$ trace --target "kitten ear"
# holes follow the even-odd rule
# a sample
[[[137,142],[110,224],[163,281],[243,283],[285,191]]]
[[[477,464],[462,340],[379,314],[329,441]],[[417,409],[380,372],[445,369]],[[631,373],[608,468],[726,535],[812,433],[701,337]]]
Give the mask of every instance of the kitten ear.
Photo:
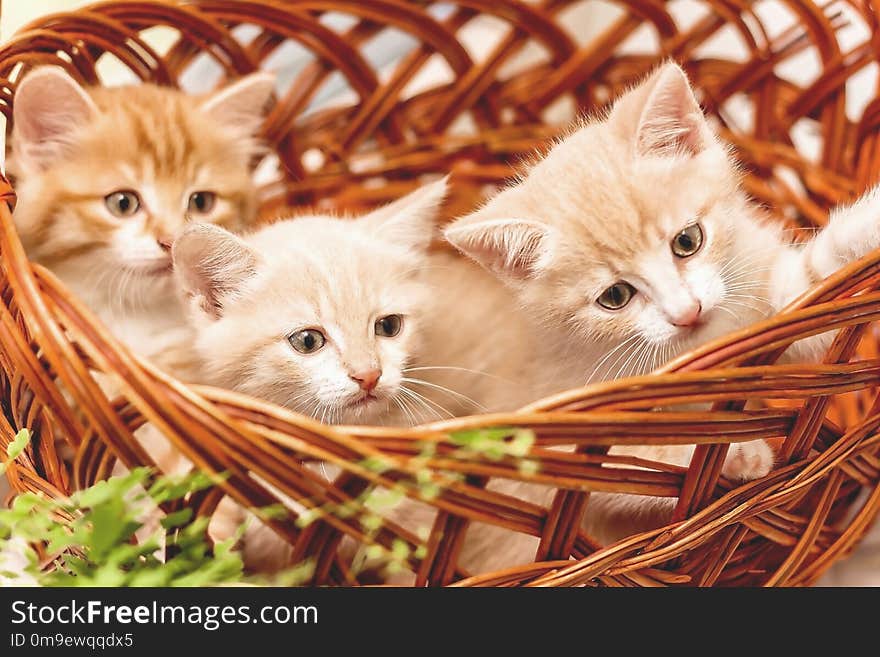
[[[201,105],[201,109],[222,124],[251,136],[257,133],[262,124],[266,108],[275,89],[275,75],[268,72],[257,72],[244,77],[208,97]]]
[[[545,266],[552,254],[552,236],[551,229],[536,222],[516,219],[499,219],[468,223],[456,222],[444,231],[445,238],[457,249],[485,268],[503,277],[521,280],[533,276]]]
[[[615,105],[610,120],[634,143],[637,154],[642,156],[653,155],[665,156],[683,154],[694,157],[714,143],[712,132],[693,93],[685,73],[677,64],[671,62],[664,65],[643,83],[622,97]]]
[[[214,320],[222,316],[224,298],[239,291],[244,283],[254,275],[260,262],[259,255],[243,240],[222,228],[213,225],[195,224],[186,229],[175,241],[172,250],[174,269],[179,283],[187,295],[195,300],[201,309]]]
[[[69,148],[77,130],[91,121],[99,112],[93,101],[78,83],[59,67],[46,66],[35,69],[26,75],[17,87],[14,99],[13,118],[14,127],[12,141],[18,159],[27,167],[45,168]]]
[[[432,241],[439,212],[448,191],[448,175],[441,180],[422,186],[407,195],[364,216],[360,221],[382,239],[415,251],[426,251]]]

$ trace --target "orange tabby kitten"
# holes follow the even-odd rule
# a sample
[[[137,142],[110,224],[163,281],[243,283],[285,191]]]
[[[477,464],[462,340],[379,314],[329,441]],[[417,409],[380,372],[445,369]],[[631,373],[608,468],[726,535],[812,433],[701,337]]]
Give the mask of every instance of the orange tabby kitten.
[[[255,73],[207,97],[193,97],[172,89],[149,84],[119,88],[84,88],[58,67],[42,67],[28,73],[16,88],[9,171],[14,177],[19,202],[13,217],[29,258],[51,269],[114,333],[140,355],[180,377],[191,377],[190,339],[171,274],[171,247],[175,235],[191,220],[237,228],[255,217],[256,200],[250,162],[257,150],[255,134],[274,86],[272,75]]]
[[[9,171],[14,178],[18,200],[13,219],[29,257],[53,271],[98,317],[132,351],[179,378],[193,380],[198,372],[192,353],[192,330],[187,326],[172,274],[171,249],[174,237],[191,220],[237,228],[255,217],[257,204],[250,164],[259,147],[255,135],[274,87],[273,76],[263,73],[252,74],[207,97],[192,97],[178,91],[149,84],[119,88],[82,87],[60,68],[48,66],[30,71],[19,83],[15,95]],[[136,435],[163,471],[180,471],[188,466],[180,454],[151,427],[143,427]],[[118,393],[117,385],[103,375],[97,379],[110,397]]]

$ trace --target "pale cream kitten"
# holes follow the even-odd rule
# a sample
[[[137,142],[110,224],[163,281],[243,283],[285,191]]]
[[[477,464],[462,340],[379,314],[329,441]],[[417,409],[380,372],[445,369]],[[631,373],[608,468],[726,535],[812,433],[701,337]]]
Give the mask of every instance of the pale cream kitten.
[[[686,350],[767,317],[842,266],[880,246],[880,195],[875,188],[851,207],[835,210],[828,226],[805,245],[789,244],[779,226],[766,222],[741,188],[739,171],[705,119],[681,68],[669,63],[617,101],[606,118],[586,123],[562,140],[515,185],[499,193],[482,208],[446,228],[447,240],[510,286],[522,306],[544,325],[544,339],[571,347],[561,357],[541,364],[563,378],[575,372],[581,384],[648,372]],[[601,538],[610,539],[663,522],[674,500],[596,494],[587,507],[587,525]],[[773,465],[773,452],[763,441],[732,445],[723,471],[727,477],[749,479],[765,475]],[[612,450],[687,465],[694,448],[665,447]],[[789,359],[813,359],[820,355],[834,337],[829,333],[795,343],[784,355]],[[552,386],[536,391],[535,397],[556,391]]]
[[[260,397],[327,422],[390,425],[404,425],[487,410],[513,409],[530,401],[531,388],[522,383],[541,347],[526,349],[533,329],[529,317],[517,310],[509,291],[475,264],[456,255],[428,252],[447,182],[441,181],[422,188],[396,202],[355,220],[313,215],[288,219],[239,238],[217,227],[192,226],[179,237],[173,249],[175,269],[190,306],[190,316],[197,335],[195,344],[207,381]],[[272,571],[283,564],[289,548],[261,526],[245,535],[244,554],[249,567]],[[434,509],[408,500],[391,515],[412,530],[431,525]]]
[[[179,237],[173,249],[175,269],[190,306],[190,318],[196,334],[194,345],[209,382],[260,397],[332,424],[409,424],[477,411],[496,397],[519,393],[508,381],[516,372],[506,367],[501,351],[485,344],[473,331],[478,319],[456,320],[454,305],[465,286],[473,286],[475,276],[487,285],[481,306],[472,313],[477,319],[511,306],[510,293],[470,262],[449,254],[428,255],[438,210],[447,186],[443,181],[426,186],[394,203],[357,219],[310,215],[283,220],[240,237],[214,226],[192,226]],[[511,406],[528,400],[524,395],[506,402]],[[446,335],[456,326],[463,328],[460,336]],[[488,363],[492,372],[482,373]]]
[[[191,220],[238,229],[255,217],[257,202],[250,164],[258,148],[255,136],[274,86],[272,75],[261,73],[248,76],[207,97],[191,97],[179,91],[150,84],[114,88],[82,87],[59,67],[40,67],[26,74],[16,89],[9,167],[19,200],[13,218],[29,257],[52,270],[94,312],[112,332],[138,354],[182,378],[192,378],[191,339],[173,283],[170,252],[173,238]]]

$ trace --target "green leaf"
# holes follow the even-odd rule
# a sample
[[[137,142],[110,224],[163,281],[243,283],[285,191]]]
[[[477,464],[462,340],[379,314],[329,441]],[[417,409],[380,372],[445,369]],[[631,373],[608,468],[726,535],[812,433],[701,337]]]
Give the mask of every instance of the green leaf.
[[[100,481],[87,489],[74,493],[71,497],[71,501],[78,507],[94,507],[110,500],[121,498],[141,484],[146,481],[150,471],[146,468],[138,468],[127,474]]]
[[[129,580],[128,585],[132,587],[159,587],[167,585],[169,579],[172,573],[169,569],[163,568],[159,568],[151,570],[141,570],[135,573]]]
[[[392,559],[399,561],[406,561],[408,558],[410,553],[410,549],[407,543],[401,539],[396,538],[392,541],[391,554]]]
[[[47,499],[34,493],[24,493],[16,496],[12,506],[13,511],[19,514],[27,514],[34,510],[47,507]]]
[[[92,532],[90,557],[96,561],[101,562],[109,554],[113,547],[128,539],[133,532],[130,528],[136,530],[139,525],[127,521],[125,505],[121,499],[106,501],[92,510],[88,517],[92,525]]]
[[[333,506],[328,511],[338,518],[345,519],[359,515],[361,512],[360,504],[355,500],[347,500],[346,502]]]
[[[389,510],[395,507],[401,502],[405,495],[402,485],[391,489],[373,489],[363,502],[368,510],[378,511]]]
[[[439,496],[441,492],[441,488],[436,484],[430,482],[419,485],[419,493],[422,499],[429,501],[434,499]]]
[[[419,448],[419,458],[430,458],[436,454],[437,447],[437,443],[433,441],[423,441],[417,444]],[[453,443],[455,440],[453,437]],[[454,436],[455,434],[451,434]]]
[[[393,468],[393,463],[387,458],[380,456],[370,456],[360,461],[360,465],[366,469],[378,474],[381,474]]]
[[[143,488],[150,480],[149,493],[163,500],[177,499],[218,480],[201,474],[170,478],[160,476],[151,481],[149,470],[143,468],[98,483],[71,496],[71,500],[57,500],[29,493],[16,496],[10,508],[0,510],[0,550],[4,549],[9,540],[20,542],[29,564],[24,571],[43,586],[208,586],[246,581],[241,558],[235,548],[237,539],[244,530],[244,524],[235,537],[211,547],[205,537],[209,519],[195,517],[192,508],[184,508],[162,517],[161,523],[165,530],[174,529],[173,534],[165,536],[164,532],[136,543],[132,541],[135,532],[143,526],[143,519],[155,519],[159,513],[158,506]],[[41,569],[34,546],[59,556],[47,571]],[[164,536],[172,556],[165,562],[157,558],[158,536]],[[304,581],[307,565],[290,574],[290,581]],[[316,517],[324,510],[314,510]]]
[[[374,532],[378,530],[383,525],[383,520],[381,516],[373,514],[366,514],[360,518],[360,523],[367,531]]]
[[[451,441],[455,444],[463,446],[472,446],[477,443],[488,441],[499,441],[510,435],[515,429],[502,427],[500,428],[478,429],[454,432],[449,435]]]
[[[321,509],[315,508],[313,509],[306,509],[300,514],[295,523],[298,528],[306,528],[325,514]]]
[[[365,550],[367,558],[372,559],[377,559],[381,557],[386,554],[386,550],[383,546],[376,544],[367,546],[366,551]]]
[[[514,456],[523,457],[528,453],[535,442],[535,435],[533,431],[529,430],[520,429],[515,431],[513,438],[508,444],[508,453]]]
[[[309,559],[290,568],[284,570],[276,574],[270,579],[270,583],[275,586],[299,586],[311,580],[314,574],[316,565],[314,559]]]
[[[540,462],[536,460],[528,459],[524,459],[519,462],[518,466],[518,470],[522,473],[528,475],[533,475],[537,474],[540,470]]]
[[[148,492],[151,499],[160,504],[167,501],[181,499],[192,493],[205,489],[229,477],[229,473],[222,473],[214,476],[199,472],[190,474],[160,477],[153,483]]]
[[[119,587],[126,581],[126,573],[114,564],[108,563],[98,568],[93,577],[90,585],[102,587]]]
[[[160,520],[160,523],[163,528],[167,529],[179,527],[186,524],[191,518],[193,514],[193,509],[185,507],[175,512],[169,514]]]
[[[29,429],[21,429],[16,435],[12,442],[7,447],[7,455],[10,460],[14,460],[20,455],[31,440],[31,435]]]
[[[279,504],[269,505],[261,508],[260,513],[268,519],[281,520],[285,519],[290,515],[290,511],[283,504],[277,503]]]

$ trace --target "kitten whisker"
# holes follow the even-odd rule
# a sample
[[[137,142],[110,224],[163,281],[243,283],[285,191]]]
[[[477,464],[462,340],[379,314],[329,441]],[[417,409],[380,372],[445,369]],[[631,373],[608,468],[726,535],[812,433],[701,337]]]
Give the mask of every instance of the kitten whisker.
[[[724,292],[738,292],[751,294],[755,295],[766,289],[766,285],[754,285],[737,282],[728,281],[724,281]]]
[[[732,299],[728,299],[727,302],[733,305],[741,307],[752,311],[762,316],[767,314],[766,310],[754,305]]]
[[[407,404],[412,410],[414,415],[418,414],[418,423],[436,420],[441,420],[445,418],[442,413],[428,405],[424,400],[414,397],[408,389],[401,388],[402,400],[406,400]]]
[[[645,356],[643,369],[639,372],[643,374],[652,371],[656,368],[656,362],[662,346],[661,344],[655,343],[651,347],[650,353]]]
[[[769,264],[761,266],[755,267],[754,263],[760,259],[765,258],[764,254],[751,254],[748,256],[730,259],[719,271],[718,274],[722,279],[728,280],[732,280],[736,278],[746,271],[751,275],[752,272],[768,271],[773,268]]]
[[[643,338],[641,341],[636,343],[633,348],[626,353],[632,352],[612,379],[614,380],[622,378],[626,375],[631,374],[629,370],[630,363],[633,362],[634,358],[636,359],[634,364],[638,362],[638,357],[647,347],[649,343]]]
[[[512,382],[510,379],[485,372],[462,367],[446,366],[422,366],[418,367],[405,368],[400,371],[403,373],[432,370],[440,370],[459,371],[478,375],[510,383]]]
[[[284,400],[281,405],[296,410],[299,406],[298,402],[303,399],[311,396],[311,393],[307,391],[303,392],[300,391],[296,394]]]
[[[624,347],[624,346],[640,337],[638,334],[634,334],[627,339],[621,342],[604,356],[595,367],[587,379],[585,385],[589,384],[605,362],[616,352]],[[615,362],[612,366],[617,363],[618,361]]]
[[[729,293],[725,294],[725,298],[739,298],[766,303],[766,304],[770,305],[770,301],[768,298],[761,295],[753,294],[749,294]]]
[[[438,413],[429,407],[427,409],[427,415],[423,403],[416,405],[417,400],[414,400],[404,393],[404,396],[400,399],[410,410],[414,425],[429,419],[441,419]]]
[[[734,265],[739,265],[745,263],[751,263],[757,260],[768,257],[765,253],[759,251],[757,252],[753,252],[742,254],[738,254],[728,259],[722,271]]]
[[[414,384],[423,385],[449,394],[459,399],[467,402],[471,404],[485,412],[487,411],[486,407],[470,397],[446,387],[419,379],[410,378],[406,377],[402,377],[402,381]]]
[[[413,395],[419,398],[423,399],[423,401],[434,407],[447,414],[450,418],[455,417],[455,414],[450,411],[445,407],[441,404],[422,394],[411,388],[407,388],[408,392]]]
[[[400,390],[411,397],[415,401],[417,400],[423,404],[427,410],[433,407],[447,414],[449,418],[455,417],[456,416],[440,404],[411,389],[401,385]]]
[[[720,305],[716,306],[718,309],[723,311],[729,314],[735,321],[739,322],[741,320],[740,319],[733,311],[722,304],[718,304]]]
[[[417,423],[411,413],[408,412],[404,407],[398,395],[391,396],[391,401],[399,408],[406,418],[409,425],[415,426]]]

